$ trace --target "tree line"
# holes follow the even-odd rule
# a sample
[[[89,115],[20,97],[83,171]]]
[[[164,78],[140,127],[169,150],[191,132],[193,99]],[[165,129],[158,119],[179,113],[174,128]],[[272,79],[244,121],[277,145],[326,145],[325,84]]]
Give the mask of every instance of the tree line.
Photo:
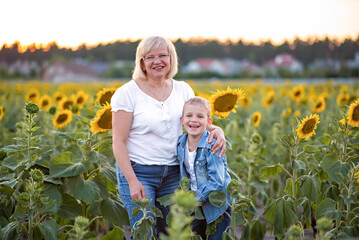
[[[297,38],[291,42],[285,41],[279,45],[275,45],[269,41],[258,43],[248,43],[242,40],[222,42],[215,39],[194,39],[187,41],[180,38],[173,41],[179,56],[179,63],[183,65],[194,59],[201,58],[223,58],[246,59],[258,64],[262,64],[279,54],[284,53],[289,53],[305,65],[307,65],[317,59],[334,59],[342,61],[353,59],[355,53],[359,51],[359,36],[355,39],[347,38],[342,41],[326,38],[324,39],[304,40]],[[140,40],[133,41],[125,40],[119,40],[115,42],[104,44],[99,44],[91,48],[85,44],[80,45],[76,50],[70,48],[60,47],[55,41],[45,47],[35,48],[36,47],[29,48],[25,51],[21,51],[21,43],[15,42],[9,46],[4,44],[0,51],[0,62],[4,61],[8,63],[12,63],[18,60],[24,60],[35,61],[41,64],[52,59],[64,59],[83,58],[92,61],[99,61],[108,62],[116,60],[134,60],[137,46]]]

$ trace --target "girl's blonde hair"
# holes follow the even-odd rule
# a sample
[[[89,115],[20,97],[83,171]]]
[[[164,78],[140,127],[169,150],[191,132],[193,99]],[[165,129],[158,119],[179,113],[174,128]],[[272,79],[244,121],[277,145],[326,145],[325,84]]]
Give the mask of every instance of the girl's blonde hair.
[[[144,39],[140,42],[137,48],[136,55],[135,66],[132,77],[133,79],[137,79],[146,80],[147,78],[146,74],[143,70],[143,57],[147,55],[149,52],[164,49],[166,49],[170,55],[170,69],[167,75],[167,79],[171,79],[177,73],[178,69],[178,59],[175,47],[172,42],[167,39],[163,37],[157,36],[153,36]]]

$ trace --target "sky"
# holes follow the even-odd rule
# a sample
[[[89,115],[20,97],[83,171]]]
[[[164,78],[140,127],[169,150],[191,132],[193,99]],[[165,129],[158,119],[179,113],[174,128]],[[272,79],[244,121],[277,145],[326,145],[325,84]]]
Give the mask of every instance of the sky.
[[[135,40],[154,35],[160,35],[174,40],[180,38],[187,40],[194,37],[215,38],[222,40],[230,39],[234,41],[241,39],[247,42],[254,42],[270,40],[274,43],[278,43],[298,37],[305,40],[309,37],[320,38],[326,37],[339,39],[350,38],[358,39],[359,33],[359,0],[196,0],[0,0],[2,10],[0,17],[0,46],[18,41],[23,45],[36,44],[46,44],[55,41],[62,47],[75,47],[84,43],[95,46],[100,43],[107,43],[119,40]]]

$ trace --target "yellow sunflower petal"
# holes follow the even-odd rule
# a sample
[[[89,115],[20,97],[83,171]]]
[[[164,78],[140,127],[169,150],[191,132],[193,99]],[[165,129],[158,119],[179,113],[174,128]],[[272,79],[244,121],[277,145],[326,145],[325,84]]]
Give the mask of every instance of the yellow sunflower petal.
[[[317,124],[321,121],[319,121],[319,117],[317,114],[313,114],[308,117],[304,118],[299,125],[296,130],[297,134],[300,139],[307,139],[313,135],[315,134],[315,129],[317,128]]]
[[[354,127],[359,127],[359,99],[358,99],[350,105],[349,109],[347,114],[348,124]]]
[[[112,118],[111,105],[108,103],[101,108],[101,109],[97,111],[96,116],[93,121],[92,120],[90,124],[91,128],[91,132],[92,132],[95,134],[102,132],[106,132],[112,129]]]

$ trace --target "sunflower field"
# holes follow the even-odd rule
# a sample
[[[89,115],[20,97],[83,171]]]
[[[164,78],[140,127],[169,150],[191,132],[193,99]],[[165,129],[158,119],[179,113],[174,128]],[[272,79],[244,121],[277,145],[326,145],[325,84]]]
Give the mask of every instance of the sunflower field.
[[[232,181],[228,189],[232,198],[231,234],[224,234],[222,239],[263,239],[267,236],[279,239],[340,239],[359,236],[359,86],[357,81],[346,84],[331,80],[315,83],[300,84],[288,79],[281,83],[269,84],[259,79],[251,81],[188,81],[197,95],[207,98],[211,102],[213,123],[222,128],[227,140],[227,159]],[[112,151],[111,96],[125,82],[116,81],[112,82],[54,84],[39,82],[0,82],[0,239],[126,239],[124,226],[129,225],[128,216],[117,191],[115,162]],[[196,239],[190,229],[191,216],[186,211],[197,204],[190,191],[176,192],[171,199],[172,218],[168,230],[170,236],[163,236],[159,239]],[[224,204],[218,192],[209,197],[217,204]],[[145,201],[138,201],[139,211],[143,211],[148,218]],[[145,219],[141,222],[149,229],[152,222]],[[148,236],[142,233],[143,239]]]

